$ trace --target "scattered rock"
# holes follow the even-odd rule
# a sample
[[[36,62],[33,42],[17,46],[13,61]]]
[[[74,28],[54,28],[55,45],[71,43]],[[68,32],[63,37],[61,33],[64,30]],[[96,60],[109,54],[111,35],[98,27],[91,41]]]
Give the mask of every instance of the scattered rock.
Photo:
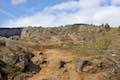
[[[4,46],[2,47],[6,46],[6,44],[5,40],[2,40],[1,38],[0,42],[0,46]]]
[[[16,41],[20,39],[20,36],[12,36],[8,38],[12,39],[10,40],[15,40]]]
[[[88,68],[90,68],[90,67],[86,67],[87,66],[91,65],[92,63],[89,61],[88,60],[80,60],[79,58],[76,62],[76,69],[77,69],[77,72],[83,71],[82,72],[85,71],[85,72],[88,71]],[[86,67],[86,68],[85,67]]]
[[[60,69],[65,67],[66,62],[64,61],[60,61],[59,65],[60,63],[59,69],[60,67]]]
[[[39,55],[43,55],[43,52],[40,52]]]
[[[26,65],[25,71],[30,72],[34,74],[40,71],[41,69],[39,65],[32,64],[34,63],[31,61],[30,60],[27,66]]]

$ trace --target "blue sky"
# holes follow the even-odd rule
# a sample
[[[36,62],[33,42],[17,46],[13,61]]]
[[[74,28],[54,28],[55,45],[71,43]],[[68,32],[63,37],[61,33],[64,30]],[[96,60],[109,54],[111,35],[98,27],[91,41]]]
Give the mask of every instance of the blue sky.
[[[0,0],[0,8],[2,11],[0,11],[0,21],[1,23],[10,19],[14,19],[17,18],[21,16],[29,16],[34,14],[35,12],[43,10],[46,6],[47,7],[55,5],[55,4],[67,1],[68,0],[43,0],[45,1],[41,0],[25,0],[25,2],[15,3],[13,3],[12,0]],[[16,2],[20,0],[13,0],[13,1],[17,1]],[[7,13],[4,13],[5,11]],[[9,14],[11,15],[6,15]],[[4,12],[2,12],[3,10]]]
[[[120,0],[0,0],[0,27],[16,27],[33,26],[56,26],[68,24],[78,23],[82,23],[97,24],[108,23],[112,25],[112,26],[116,26],[120,25]]]

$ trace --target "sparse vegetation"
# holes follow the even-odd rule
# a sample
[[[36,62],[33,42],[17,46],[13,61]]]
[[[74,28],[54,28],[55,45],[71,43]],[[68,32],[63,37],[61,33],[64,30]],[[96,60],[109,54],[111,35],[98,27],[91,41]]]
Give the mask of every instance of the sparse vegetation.
[[[120,35],[118,34],[120,31],[120,27],[118,28],[113,28],[108,24],[98,26],[94,25],[82,24],[76,24],[72,25],[68,25],[60,27],[50,27],[46,28],[40,27],[31,27],[20,29],[21,30],[21,35],[9,36],[9,38],[1,37],[0,36],[0,75],[4,76],[1,72],[2,68],[3,72],[7,73],[5,77],[8,80],[19,80],[19,79],[23,80],[23,78],[26,80],[35,80],[39,78],[42,80],[44,79],[49,80],[57,79],[62,80],[81,80],[85,78],[84,80],[103,80],[104,77],[105,77],[107,80],[109,75],[112,78],[114,78],[110,80],[118,80],[120,79],[118,75],[120,74],[119,67],[120,65],[118,64],[120,59]],[[30,78],[26,78],[26,76],[33,75],[33,74],[36,76],[30,76]],[[106,76],[103,76],[103,74],[106,74]],[[3,79],[0,77],[1,80],[5,80]],[[13,34],[15,34],[14,31]]]

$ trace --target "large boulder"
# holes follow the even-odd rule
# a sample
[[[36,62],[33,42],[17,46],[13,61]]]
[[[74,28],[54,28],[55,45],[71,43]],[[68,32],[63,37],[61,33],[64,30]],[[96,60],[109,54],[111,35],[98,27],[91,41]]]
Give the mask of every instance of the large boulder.
[[[0,65],[0,69],[6,74],[8,79],[11,80],[12,80],[14,76],[20,74],[24,72],[34,72],[34,73],[39,71],[40,67],[39,69],[39,66],[32,63],[31,59],[30,55],[31,57],[31,54],[26,54],[28,53],[19,52],[21,53],[16,53],[2,54],[1,52],[0,57],[0,61],[1,61]],[[30,68],[31,66],[32,68],[33,69]],[[32,67],[33,66],[35,67]]]

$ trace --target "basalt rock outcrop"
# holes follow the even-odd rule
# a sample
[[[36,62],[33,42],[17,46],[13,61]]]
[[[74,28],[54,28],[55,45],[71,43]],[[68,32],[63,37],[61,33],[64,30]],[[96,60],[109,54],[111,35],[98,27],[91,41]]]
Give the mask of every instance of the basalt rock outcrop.
[[[18,43],[8,39],[4,38],[3,37],[0,41],[0,80],[17,80],[16,77],[20,76],[19,75],[30,73],[32,74],[33,72],[35,73],[39,71],[40,69],[41,68],[37,65],[33,64],[33,62],[31,60],[32,56],[33,57],[35,56],[31,53],[25,50],[23,50],[25,49],[21,47]],[[25,75],[24,75],[24,79],[19,79],[19,80],[23,80],[25,79]],[[19,78],[22,77],[21,75]]]

